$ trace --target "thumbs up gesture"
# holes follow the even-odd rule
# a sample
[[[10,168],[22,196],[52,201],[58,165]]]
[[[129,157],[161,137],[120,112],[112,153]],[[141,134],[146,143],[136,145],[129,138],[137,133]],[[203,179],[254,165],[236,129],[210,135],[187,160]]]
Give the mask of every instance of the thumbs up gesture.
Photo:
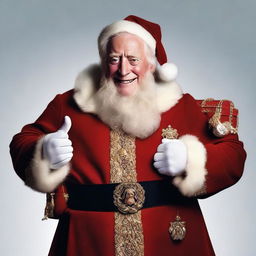
[[[43,157],[47,159],[49,161],[51,170],[52,169],[58,169],[65,165],[66,164],[72,159],[73,155],[73,149],[71,140],[69,140],[68,131],[70,130],[71,126],[71,120],[69,116],[65,116],[64,122],[60,129],[58,131],[46,135],[43,140]]]

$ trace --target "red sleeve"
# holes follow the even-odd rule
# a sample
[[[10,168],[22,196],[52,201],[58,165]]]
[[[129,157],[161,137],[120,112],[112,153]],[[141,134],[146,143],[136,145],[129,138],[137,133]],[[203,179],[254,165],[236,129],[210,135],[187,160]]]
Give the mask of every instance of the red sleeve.
[[[177,186],[183,195],[188,196],[196,196],[200,198],[205,198],[233,185],[240,179],[243,173],[245,160],[246,160],[246,153],[241,142],[236,134],[230,134],[220,138],[215,137],[209,128],[207,115],[201,112],[201,110],[192,97],[188,95],[186,101],[187,113],[189,113],[192,118],[188,119],[191,125],[191,133],[185,134],[179,138],[186,144],[188,155],[187,164],[184,176],[177,176],[173,179],[173,183]]]
[[[12,140],[10,144],[10,152],[14,168],[16,172],[21,179],[25,180],[25,170],[29,163],[32,158],[34,152],[35,146],[37,142],[44,134],[54,132],[60,127],[63,119],[61,99],[61,95],[57,95],[48,105],[47,107],[38,119],[34,123],[26,125],[22,128],[21,132],[15,135]]]
[[[245,160],[246,160],[246,153],[243,147],[243,143],[238,140],[238,135],[228,135],[220,139],[213,141],[215,142],[205,144],[207,155],[206,169],[207,171],[205,186],[206,190],[206,194],[205,197],[209,196],[235,184],[241,177],[243,173]]]

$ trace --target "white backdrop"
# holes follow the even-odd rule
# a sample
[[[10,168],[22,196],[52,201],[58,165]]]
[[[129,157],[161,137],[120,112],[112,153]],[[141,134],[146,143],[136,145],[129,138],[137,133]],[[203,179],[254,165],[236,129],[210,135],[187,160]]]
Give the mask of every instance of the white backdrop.
[[[254,90],[256,56],[255,51],[256,40],[255,31],[255,16],[256,2],[252,0],[217,0],[213,1],[201,0],[170,0],[146,1],[132,0],[128,2],[95,0],[91,3],[77,0],[72,1],[8,0],[0,0],[0,39],[1,118],[0,127],[1,131],[0,150],[1,162],[0,197],[1,203],[0,234],[0,253],[5,256],[43,256],[47,255],[57,222],[53,220],[41,221],[43,215],[45,196],[26,187],[13,171],[8,146],[12,137],[26,124],[34,121],[56,94],[72,88],[75,76],[84,67],[98,60],[96,41],[97,36],[103,26],[130,14],[134,14],[159,23],[162,27],[163,39],[170,60],[177,64],[180,71],[178,79],[184,90],[199,99],[211,97],[218,99],[231,99],[240,111],[240,139],[244,141],[248,156],[243,177],[238,184],[210,198],[200,201],[215,251],[218,256],[254,256],[256,250],[255,239],[256,235],[255,222],[256,211],[255,200],[255,147],[255,88]]]

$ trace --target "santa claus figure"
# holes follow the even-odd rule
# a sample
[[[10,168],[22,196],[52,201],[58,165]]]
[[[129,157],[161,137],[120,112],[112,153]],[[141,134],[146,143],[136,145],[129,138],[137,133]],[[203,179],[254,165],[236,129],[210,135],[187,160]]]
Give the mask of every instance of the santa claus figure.
[[[215,133],[209,127],[209,116],[202,110],[202,106],[190,94],[184,94],[176,82],[177,70],[175,65],[167,62],[166,54],[162,44],[160,26],[135,16],[129,16],[104,28],[97,39],[101,63],[87,68],[78,75],[74,89],[58,95],[51,101],[43,113],[34,123],[24,126],[21,132],[15,135],[10,145],[14,168],[19,176],[34,190],[47,193],[46,217],[60,218],[49,254],[53,256],[103,255],[107,256],[198,255],[215,255],[212,247],[197,199],[208,197],[236,183],[242,175],[246,154],[236,132]]]

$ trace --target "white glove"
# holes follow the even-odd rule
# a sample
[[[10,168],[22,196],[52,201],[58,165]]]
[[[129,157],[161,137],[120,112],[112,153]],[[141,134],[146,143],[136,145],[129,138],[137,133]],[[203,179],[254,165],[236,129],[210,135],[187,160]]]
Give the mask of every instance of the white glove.
[[[71,140],[69,140],[68,133],[71,127],[71,120],[69,116],[65,116],[65,119],[63,124],[61,128],[57,131],[46,135],[43,140],[43,157],[47,159],[50,163],[50,168],[53,169],[58,169],[66,164],[72,159],[73,155],[73,149]]]
[[[179,175],[184,172],[186,166],[187,160],[187,149],[185,145],[181,140],[175,139],[162,139],[162,143],[158,146],[157,151],[154,156],[154,167],[158,169],[159,173],[170,176],[175,176]]]

